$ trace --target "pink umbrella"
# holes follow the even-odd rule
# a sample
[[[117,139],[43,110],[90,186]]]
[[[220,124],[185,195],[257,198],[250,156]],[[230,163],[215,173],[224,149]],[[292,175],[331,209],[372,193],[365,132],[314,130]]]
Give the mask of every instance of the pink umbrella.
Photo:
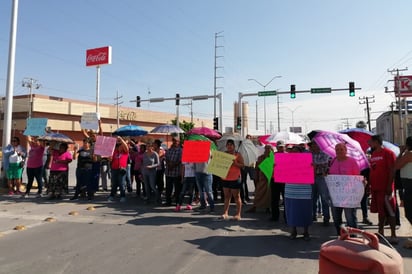
[[[202,135],[209,138],[213,139],[217,139],[221,138],[222,135],[217,131],[216,130],[205,127],[196,127],[194,128],[193,128],[186,133],[189,135],[195,134],[198,135]]]
[[[336,157],[335,146],[339,143],[344,143],[346,144],[348,156],[352,157],[357,161],[358,165],[361,170],[369,167],[369,163],[367,158],[365,154],[362,149],[361,145],[355,140],[345,134],[320,130],[313,134],[315,134],[312,140],[316,142],[320,149],[331,157]]]

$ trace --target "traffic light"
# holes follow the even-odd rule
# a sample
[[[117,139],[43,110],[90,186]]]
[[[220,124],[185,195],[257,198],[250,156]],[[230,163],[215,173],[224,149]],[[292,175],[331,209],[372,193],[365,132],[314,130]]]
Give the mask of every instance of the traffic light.
[[[237,120],[236,129],[239,130],[241,129],[241,117],[239,116],[238,115]]]
[[[136,107],[141,107],[141,102],[140,99],[141,101],[140,96],[136,96]]]
[[[176,93],[176,106],[180,105],[180,94],[178,93]]]
[[[219,126],[218,124],[219,120],[219,119],[220,118],[217,117],[213,118],[213,128],[214,130],[218,130]]]
[[[353,82],[349,82],[349,95],[350,97],[354,97],[355,95],[355,83]]]
[[[290,88],[290,97],[291,99],[295,99],[296,97],[296,87],[295,85],[291,85]]]

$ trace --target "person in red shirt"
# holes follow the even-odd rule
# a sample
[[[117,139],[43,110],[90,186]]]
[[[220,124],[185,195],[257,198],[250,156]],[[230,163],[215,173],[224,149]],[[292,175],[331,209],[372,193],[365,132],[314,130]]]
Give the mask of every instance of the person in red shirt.
[[[391,229],[391,237],[389,241],[395,245],[398,241],[396,237],[396,222],[395,215],[396,201],[394,193],[394,171],[396,156],[392,151],[382,146],[383,141],[380,135],[374,135],[368,142],[372,151],[370,161],[370,176],[369,176],[371,191],[371,205],[370,209],[372,213],[378,213],[378,232],[382,235],[384,235],[384,224],[387,219]]]

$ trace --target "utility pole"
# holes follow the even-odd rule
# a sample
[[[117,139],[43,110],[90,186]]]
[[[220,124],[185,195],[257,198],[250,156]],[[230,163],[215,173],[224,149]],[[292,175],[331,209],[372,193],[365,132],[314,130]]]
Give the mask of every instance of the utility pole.
[[[366,104],[367,118],[368,128],[370,132],[371,130],[370,112],[369,104],[371,103],[375,103],[374,98],[376,97],[372,96],[368,97],[369,96],[362,96],[364,97],[359,97],[359,104]],[[369,100],[373,100],[374,101],[369,101]]]
[[[114,97],[116,107],[116,111],[117,123],[117,129],[118,129],[120,125],[119,116],[119,105],[123,104],[123,101],[118,101],[124,96],[119,96],[119,92],[117,90],[116,95],[115,99]]]
[[[31,118],[32,114],[33,103],[32,96],[32,90],[34,89],[38,89],[42,86],[36,82],[38,82],[37,80],[32,78],[27,77],[23,79],[22,83],[22,87],[27,87],[29,90],[29,105],[28,118]]]
[[[217,70],[223,68],[223,66],[217,66],[217,62],[218,58],[222,58],[224,56],[218,56],[217,53],[218,48],[222,48],[224,46],[219,46],[217,43],[218,38],[221,38],[225,36],[221,35],[224,32],[222,31],[215,33],[215,37],[214,54],[214,112],[213,114],[215,119],[217,116],[217,107],[216,103],[217,93],[217,89],[222,88],[217,86],[217,79],[220,79],[224,77],[218,76],[217,75]],[[219,122],[219,128],[221,132],[222,130],[222,117],[220,117]]]
[[[399,112],[399,121],[400,139],[400,144],[404,144],[404,140],[405,140],[404,136],[403,123],[403,119],[401,107],[401,102],[400,85],[399,72],[408,70],[407,66],[406,68],[400,69],[395,69],[389,70],[387,71],[393,75],[396,71],[395,90],[395,96],[399,97],[398,98]]]

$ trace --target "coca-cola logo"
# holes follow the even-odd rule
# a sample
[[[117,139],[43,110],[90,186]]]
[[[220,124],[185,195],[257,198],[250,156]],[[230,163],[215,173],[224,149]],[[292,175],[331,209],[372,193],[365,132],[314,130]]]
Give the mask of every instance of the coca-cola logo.
[[[110,46],[108,47],[104,47],[100,48],[90,49],[86,51],[86,66],[93,66],[106,64],[110,64],[111,62],[111,48]]]
[[[106,62],[108,55],[106,52],[99,52],[98,54],[94,55],[91,54],[87,56],[87,63]]]

